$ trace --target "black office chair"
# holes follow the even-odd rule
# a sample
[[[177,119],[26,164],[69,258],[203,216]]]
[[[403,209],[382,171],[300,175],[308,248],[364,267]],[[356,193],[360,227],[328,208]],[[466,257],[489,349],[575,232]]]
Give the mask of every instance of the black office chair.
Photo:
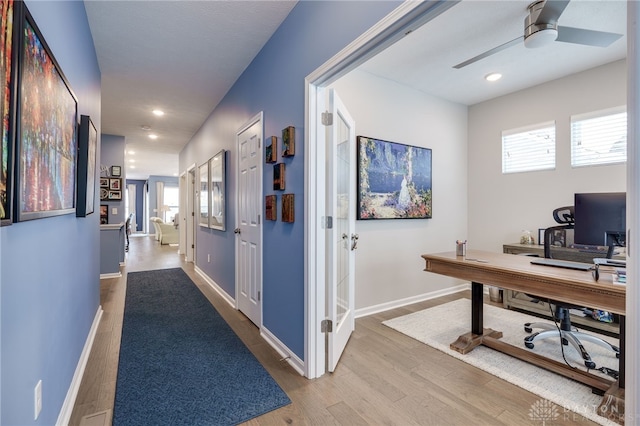
[[[125,228],[126,242],[125,251],[128,252],[129,248],[129,235],[130,235],[132,231],[131,226],[133,218],[133,213],[131,213],[128,217],[125,224]]]
[[[524,343],[527,348],[533,349],[535,341],[551,338],[562,338],[562,344],[567,346],[570,342],[582,356],[585,366],[590,369],[595,369],[596,365],[582,344],[581,340],[591,342],[611,350],[619,357],[619,348],[602,339],[589,334],[578,331],[571,323],[570,314],[570,309],[583,309],[583,307],[563,302],[530,295],[537,301],[546,302],[553,306],[553,318],[560,325],[539,322],[523,324],[525,331],[531,334],[534,328],[543,329],[524,338]],[[592,264],[594,258],[611,258],[613,251],[613,247],[597,246],[599,247],[577,248],[573,245],[573,239],[572,235],[574,227],[573,206],[556,209],[553,214],[555,220],[562,225],[546,228],[544,235],[544,249],[545,257]]]

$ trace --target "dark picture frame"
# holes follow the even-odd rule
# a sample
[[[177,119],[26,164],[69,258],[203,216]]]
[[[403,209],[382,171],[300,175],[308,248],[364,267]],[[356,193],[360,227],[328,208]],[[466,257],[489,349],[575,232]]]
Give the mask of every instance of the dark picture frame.
[[[118,201],[122,200],[122,191],[118,190],[109,190],[108,193],[108,200],[113,200]]]
[[[285,163],[279,163],[274,165],[273,174],[273,190],[285,190]]]
[[[121,179],[122,178],[109,178],[109,189],[112,190],[122,190]]]
[[[1,7],[0,50],[0,75],[2,75],[2,93],[0,103],[1,138],[0,151],[0,226],[9,225],[14,221],[14,167],[16,116],[17,67],[19,50],[19,39],[21,24],[21,15],[22,1],[4,0]]]
[[[86,115],[81,115],[78,144],[77,187],[77,198],[76,217],[85,217],[94,212],[95,195],[96,162],[98,137],[96,129],[90,117]]]
[[[209,193],[210,207],[209,228],[224,231],[226,230],[226,150],[221,150],[209,160]]]
[[[16,163],[17,167],[16,180],[16,221],[23,221],[73,213],[76,209],[76,181],[78,114],[78,100],[30,13],[27,8],[23,6],[24,17],[21,21],[23,25],[20,44],[20,68],[18,84],[18,112],[16,144]]]
[[[100,205],[100,224],[108,224],[108,205]]]
[[[265,144],[265,163],[277,163],[277,136],[266,137]]]
[[[119,166],[114,165],[112,166],[111,167],[111,172],[110,170],[111,176],[117,177],[120,177],[121,175],[121,167]]]
[[[432,149],[414,146],[358,135],[357,140],[357,220],[388,219],[428,219],[432,217]]]
[[[282,157],[291,157],[295,155],[295,126],[289,126],[282,130]]]
[[[108,188],[109,186],[109,178],[101,177],[100,176],[99,186],[102,188]]]

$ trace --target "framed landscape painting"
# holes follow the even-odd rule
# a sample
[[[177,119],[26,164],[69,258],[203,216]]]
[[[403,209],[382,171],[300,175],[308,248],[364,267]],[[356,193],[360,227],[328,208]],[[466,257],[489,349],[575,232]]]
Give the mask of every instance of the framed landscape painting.
[[[357,219],[361,220],[380,219],[426,219],[432,217],[432,153],[431,149],[407,145],[358,135],[357,140],[358,166],[357,181]]]
[[[28,10],[24,8],[24,24],[20,49],[19,110],[16,161],[18,171],[16,175],[17,203],[16,220],[22,221],[71,213],[75,212],[77,140],[77,99],[36,25]]]

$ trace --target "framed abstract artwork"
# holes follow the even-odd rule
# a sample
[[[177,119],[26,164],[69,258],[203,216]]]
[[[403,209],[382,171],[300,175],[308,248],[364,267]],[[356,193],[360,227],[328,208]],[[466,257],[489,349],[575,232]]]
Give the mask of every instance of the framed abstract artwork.
[[[283,194],[282,199],[282,221],[288,223],[292,223],[295,221],[294,198],[294,194]]]
[[[272,136],[265,139],[265,159],[266,163],[277,163],[277,136]]]
[[[98,138],[97,131],[89,116],[81,115],[78,144],[77,185],[77,197],[76,216],[80,217],[84,217],[94,212],[95,187],[96,169],[96,154]]]
[[[273,190],[285,190],[285,163],[279,163],[274,165],[273,180]]]
[[[210,208],[209,228],[225,231],[226,227],[225,201],[226,197],[226,151],[222,150],[209,160],[210,182],[210,192],[209,196],[211,209]]]
[[[282,143],[283,141],[282,156],[285,157],[290,157],[295,155],[295,126],[289,126],[282,130]]]
[[[265,198],[265,220],[276,221],[277,219],[277,208],[276,204],[277,200],[277,195],[267,195]]]
[[[20,46],[20,75],[18,83],[18,114],[16,163],[17,167],[16,180],[16,221],[23,221],[76,212],[76,199],[77,121],[78,101],[63,73],[32,17],[25,6],[22,35]]]
[[[23,3],[12,0],[3,0],[1,8],[0,49],[0,74],[2,78],[2,89],[0,102],[1,124],[0,165],[0,225],[10,225],[13,220],[13,202],[14,186],[13,178],[16,106],[15,99],[17,75],[17,55],[19,51],[16,47],[20,26],[14,17],[19,16],[18,10]]]
[[[432,149],[407,145],[358,135],[357,140],[358,167],[357,176],[357,219],[361,220],[380,219],[426,219],[432,217]]]
[[[209,161],[208,161],[200,166],[199,167],[199,182],[198,189],[200,210],[199,219],[199,226],[204,227],[209,227],[209,213],[210,209],[209,200]]]

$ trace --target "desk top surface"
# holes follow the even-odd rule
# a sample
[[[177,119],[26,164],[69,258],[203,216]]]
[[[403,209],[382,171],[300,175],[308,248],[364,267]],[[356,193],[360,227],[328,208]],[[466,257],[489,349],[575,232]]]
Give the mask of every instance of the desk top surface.
[[[461,279],[518,291],[590,307],[597,308],[624,315],[625,309],[626,285],[613,284],[613,275],[615,268],[601,268],[600,279],[596,283],[590,271],[580,271],[555,267],[531,264],[531,258],[487,251],[469,250],[466,256],[456,256],[455,252],[448,252],[422,255],[426,262],[426,271]]]

